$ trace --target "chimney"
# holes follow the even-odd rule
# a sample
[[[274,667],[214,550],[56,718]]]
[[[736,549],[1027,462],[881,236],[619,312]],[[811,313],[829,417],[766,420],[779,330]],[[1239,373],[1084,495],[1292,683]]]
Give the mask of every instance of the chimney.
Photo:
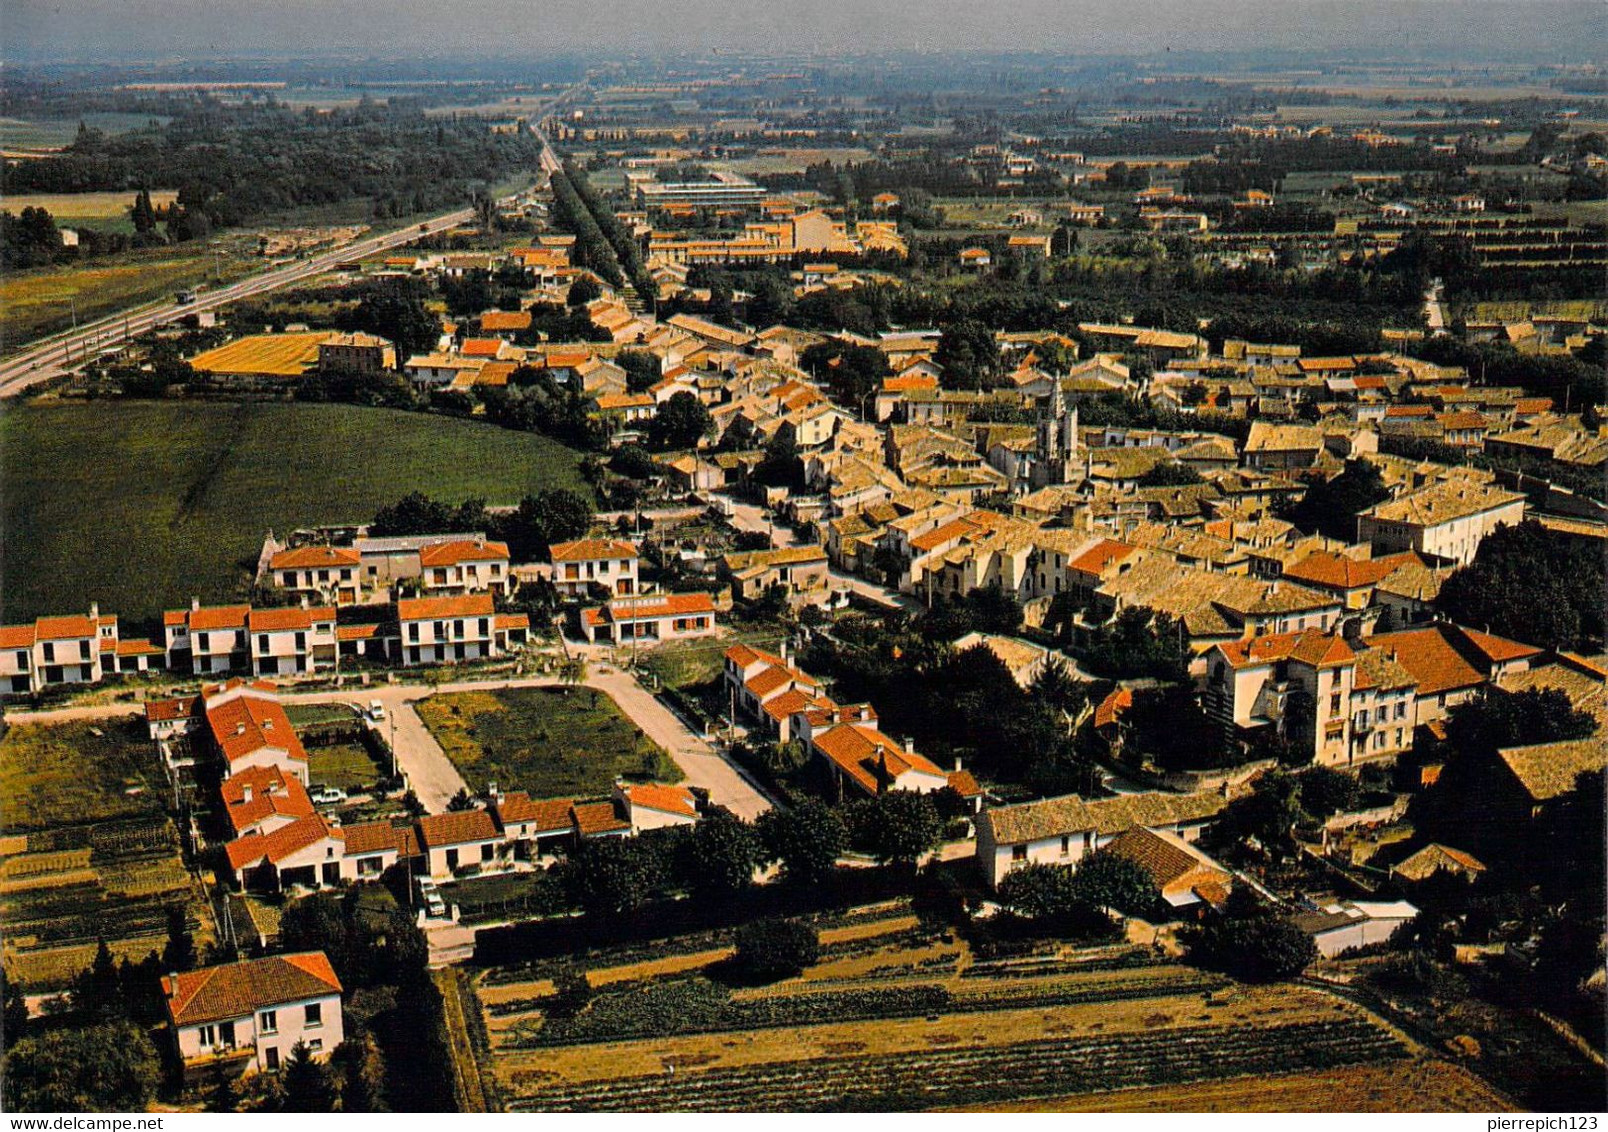
[[[202,607],[198,596],[192,596],[190,606],[192,612],[197,611]]]
[[[903,741],[904,749],[907,753],[914,753],[913,738],[906,736]]]
[[[97,602],[91,602],[89,609],[89,614],[90,620],[98,624],[99,618],[99,607]]]
[[[248,784],[243,786],[242,791],[242,800],[243,804],[248,804],[252,801],[253,795],[253,788]]]
[[[237,736],[245,734],[246,726],[244,721],[241,722],[237,723],[236,732],[235,732]]]
[[[963,758],[957,754],[954,759],[954,769],[955,773],[961,773],[964,769]]]

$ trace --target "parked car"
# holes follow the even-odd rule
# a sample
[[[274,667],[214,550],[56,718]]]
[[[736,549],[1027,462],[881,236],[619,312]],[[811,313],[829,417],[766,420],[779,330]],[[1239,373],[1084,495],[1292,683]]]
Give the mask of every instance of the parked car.
[[[443,919],[448,917],[447,906],[439,894],[432,893],[425,902],[427,913],[430,918]]]
[[[316,804],[338,804],[347,801],[348,796],[345,791],[330,786],[316,787],[309,794],[310,799]]]
[[[375,723],[383,723],[387,717],[383,703],[378,698],[370,702],[368,709],[368,716],[371,721]]]

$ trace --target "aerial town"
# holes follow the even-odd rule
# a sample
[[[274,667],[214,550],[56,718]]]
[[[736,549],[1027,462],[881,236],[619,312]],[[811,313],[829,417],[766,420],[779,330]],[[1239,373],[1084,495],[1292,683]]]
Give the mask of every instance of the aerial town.
[[[1604,827],[1608,418],[1608,72],[1554,53],[1457,63],[1339,52],[1302,58],[701,52],[492,63],[8,66],[0,92],[6,192],[0,218],[0,914],[7,1112],[1598,1111],[1605,1107]]]

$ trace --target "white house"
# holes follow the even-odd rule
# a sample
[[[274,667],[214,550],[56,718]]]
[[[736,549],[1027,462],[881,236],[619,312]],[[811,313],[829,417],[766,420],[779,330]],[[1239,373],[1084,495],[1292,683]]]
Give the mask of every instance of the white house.
[[[1084,857],[1129,830],[1141,827],[1170,833],[1188,842],[1197,841],[1204,826],[1226,806],[1226,800],[1220,793],[1206,792],[1184,795],[1150,792],[1090,801],[1071,795],[985,809],[976,819],[977,837],[976,859],[990,887],[996,888],[1011,870],[1030,864],[1074,866]]]
[[[634,545],[626,541],[607,539],[584,539],[570,542],[553,544],[550,548],[550,559],[553,565],[553,581],[560,594],[567,597],[586,597],[592,583],[597,583],[618,598],[638,593],[638,573],[639,553]]]
[[[268,569],[274,585],[279,589],[337,605],[354,603],[359,599],[361,583],[361,554],[355,547],[339,547],[316,545],[283,550],[271,556]]]
[[[187,1072],[219,1061],[246,1060],[254,1070],[277,1072],[298,1043],[304,1043],[312,1057],[324,1060],[343,1041],[342,987],[326,955],[319,950],[266,957],[165,976],[161,981],[175,1046]]]
[[[496,617],[492,595],[488,592],[465,595],[403,599],[397,603],[403,663],[409,665],[441,663],[489,658],[496,653],[494,622]]]
[[[422,587],[427,595],[489,592],[507,595],[511,587],[509,549],[506,543],[477,539],[463,539],[443,542],[423,547],[419,551]]]

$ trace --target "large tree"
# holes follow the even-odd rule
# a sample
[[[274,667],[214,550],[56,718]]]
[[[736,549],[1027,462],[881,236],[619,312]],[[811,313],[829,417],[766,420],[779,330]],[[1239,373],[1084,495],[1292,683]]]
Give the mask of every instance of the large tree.
[[[683,861],[683,874],[688,884],[698,893],[718,897],[731,896],[749,887],[763,855],[760,837],[753,826],[727,811],[717,809],[698,822],[686,840]]]
[[[1457,571],[1442,585],[1437,600],[1438,608],[1459,623],[1548,648],[1577,649],[1603,637],[1604,623],[1602,596],[1607,585],[1602,552],[1585,541],[1554,532],[1533,521],[1496,530],[1482,541],[1473,562]]]
[[[855,815],[858,843],[881,861],[910,866],[938,845],[942,834],[942,822],[933,799],[928,795],[905,790],[891,790],[857,804]]]
[[[1312,485],[1300,501],[1286,512],[1286,518],[1303,528],[1348,543],[1354,541],[1357,535],[1356,515],[1390,496],[1377,467],[1367,461],[1356,459],[1347,462],[1341,473],[1330,480]]]
[[[825,384],[841,402],[862,413],[867,411],[869,399],[880,389],[883,380],[892,374],[886,353],[875,347],[834,341],[810,345],[800,357],[799,366]]]
[[[118,1021],[85,1027],[58,1029],[17,1043],[7,1054],[4,1079],[6,1106],[12,1112],[142,1112],[152,1100],[161,1075],[157,1053],[144,1033],[129,1021]]]
[[[648,425],[648,440],[651,446],[660,450],[692,448],[713,431],[714,425],[708,410],[694,394],[687,392],[678,392],[662,405]]]
[[[1246,982],[1263,982],[1287,979],[1297,975],[1318,956],[1316,945],[1288,916],[1265,904],[1251,891],[1242,887],[1234,890],[1222,912],[1211,914],[1203,925],[1186,933],[1184,937],[1191,961],[1210,968],[1224,971]]]
[[[760,816],[758,830],[765,847],[773,858],[780,861],[783,879],[791,883],[812,884],[824,880],[831,872],[847,844],[847,828],[836,811],[813,799],[805,799],[789,809],[773,808]]]

